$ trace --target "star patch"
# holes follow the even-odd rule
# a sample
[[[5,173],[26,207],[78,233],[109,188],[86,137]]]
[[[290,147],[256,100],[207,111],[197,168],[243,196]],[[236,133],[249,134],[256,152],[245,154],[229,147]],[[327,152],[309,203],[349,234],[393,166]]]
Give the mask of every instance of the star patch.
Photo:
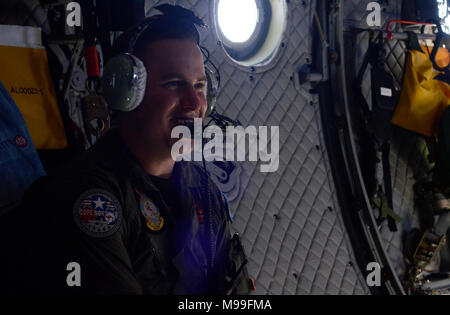
[[[150,200],[145,194],[141,194],[140,199],[140,206],[142,213],[144,216],[146,220],[146,224],[148,228],[154,231],[160,231],[162,228],[164,223],[164,219],[160,214],[160,212],[158,208],[153,201]]]
[[[80,196],[75,203],[73,210],[74,219],[78,227],[87,235],[100,238],[111,236],[119,229],[122,219],[122,210],[117,198],[107,191],[99,189],[93,189],[87,191]]]

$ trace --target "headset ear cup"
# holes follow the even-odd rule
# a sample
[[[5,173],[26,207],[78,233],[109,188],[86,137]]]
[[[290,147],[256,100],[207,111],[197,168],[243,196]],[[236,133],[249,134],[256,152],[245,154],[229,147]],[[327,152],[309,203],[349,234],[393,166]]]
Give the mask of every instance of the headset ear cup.
[[[134,91],[133,96],[134,94],[135,99],[132,100],[132,105],[130,111],[136,109],[142,102],[146,92],[147,72],[144,63],[138,58],[133,55],[129,55],[134,59],[136,66],[136,71],[135,69],[136,76],[134,80],[133,81],[133,87]]]
[[[207,109],[204,117],[208,117],[214,111],[216,104],[218,89],[217,83],[213,78],[213,74],[211,70],[207,68],[205,68],[205,72],[207,81],[206,95],[207,103]]]
[[[101,85],[103,95],[109,106],[114,110],[129,112],[137,108],[144,98],[147,78],[147,72],[142,61],[130,54],[121,54],[110,59],[105,66]]]

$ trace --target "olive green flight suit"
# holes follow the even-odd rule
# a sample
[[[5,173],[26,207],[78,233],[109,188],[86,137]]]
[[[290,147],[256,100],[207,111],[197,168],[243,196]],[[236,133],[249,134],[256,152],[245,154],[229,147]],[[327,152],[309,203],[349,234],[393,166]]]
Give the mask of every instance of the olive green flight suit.
[[[230,215],[225,197],[204,173],[203,169],[189,162],[177,162],[171,179],[174,189],[174,200],[169,201],[176,206],[170,209],[150,177],[130,153],[117,131],[113,129],[92,148],[54,173],[37,181],[26,194],[23,205],[15,214],[21,226],[16,241],[22,243],[20,251],[8,256],[25,258],[13,262],[14,268],[19,270],[20,276],[14,277],[18,292],[50,294],[247,294],[252,286],[246,267],[246,258],[238,240],[230,235]],[[81,282],[77,284],[73,273],[76,269],[70,262],[78,263],[81,274]]]

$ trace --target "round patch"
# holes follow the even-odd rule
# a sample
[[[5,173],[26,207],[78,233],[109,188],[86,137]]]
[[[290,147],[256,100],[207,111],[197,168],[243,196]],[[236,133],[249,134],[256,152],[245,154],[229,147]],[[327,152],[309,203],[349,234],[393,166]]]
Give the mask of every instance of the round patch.
[[[160,212],[158,208],[153,201],[152,201],[144,194],[142,194],[140,200],[140,207],[143,214],[146,219],[146,224],[148,228],[154,231],[160,231],[162,228],[164,223],[164,219],[160,214]]]
[[[108,192],[100,189],[95,189],[84,192],[75,203],[73,211],[74,218],[77,225],[85,234],[94,237],[107,237],[112,235],[119,229],[122,218],[122,210],[117,198]]]
[[[16,136],[14,139],[14,141],[18,146],[23,148],[24,147],[27,145],[27,141],[25,137],[21,136]]]

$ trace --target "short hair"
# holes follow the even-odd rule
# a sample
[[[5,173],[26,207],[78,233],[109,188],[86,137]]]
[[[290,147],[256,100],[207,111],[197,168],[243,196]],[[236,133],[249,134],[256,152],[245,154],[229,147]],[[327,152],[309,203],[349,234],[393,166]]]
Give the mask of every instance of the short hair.
[[[169,39],[174,39],[193,40],[198,46],[200,41],[200,35],[195,25],[204,25],[202,20],[195,16],[193,12],[182,7],[171,5],[162,5],[155,8],[165,13],[151,16],[144,20],[135,27],[127,31],[119,38],[117,48],[118,52],[128,52],[138,56],[142,56],[146,47],[151,43],[155,41]]]

